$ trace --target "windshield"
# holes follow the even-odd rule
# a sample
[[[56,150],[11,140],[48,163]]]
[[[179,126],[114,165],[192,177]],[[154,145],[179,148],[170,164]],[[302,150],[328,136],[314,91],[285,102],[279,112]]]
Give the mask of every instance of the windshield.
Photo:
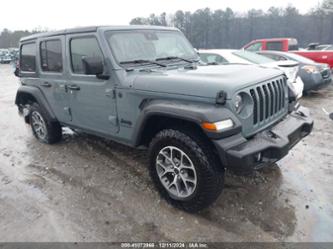
[[[304,57],[300,55],[292,53],[288,53],[287,57],[288,56],[291,60],[294,60],[298,62],[304,63],[308,64],[306,63],[314,63],[314,61],[310,59]]]
[[[186,39],[180,32],[176,31],[146,30],[136,30],[132,31],[111,31],[107,32],[107,40],[117,61],[122,64],[129,62],[148,61],[156,61],[156,59],[163,59],[167,60],[174,59],[197,60],[198,56],[194,49]]]
[[[233,52],[233,54],[241,58],[253,63],[257,64],[261,64],[274,62],[275,61],[271,59],[261,55],[259,55],[255,53],[242,50],[237,51]]]
[[[201,60],[205,63],[210,63],[214,64],[212,63],[221,64],[227,64],[228,62],[225,58],[220,55],[213,53],[207,53],[203,52],[205,53],[200,52],[200,56]]]

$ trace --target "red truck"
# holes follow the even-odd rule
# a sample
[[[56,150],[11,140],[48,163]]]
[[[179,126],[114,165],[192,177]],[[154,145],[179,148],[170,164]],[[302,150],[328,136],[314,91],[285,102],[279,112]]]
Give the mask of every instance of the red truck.
[[[293,38],[272,38],[270,39],[262,39],[254,40],[244,46],[243,45],[243,49],[254,52],[262,50],[273,50],[289,52],[295,53],[311,59],[316,62],[329,64],[330,67],[333,68],[333,51],[328,51],[306,50],[298,50],[298,44],[297,39]]]

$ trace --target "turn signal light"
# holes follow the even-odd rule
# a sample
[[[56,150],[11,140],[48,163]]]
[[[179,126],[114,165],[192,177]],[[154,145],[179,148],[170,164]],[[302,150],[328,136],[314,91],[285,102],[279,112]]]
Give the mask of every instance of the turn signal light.
[[[201,124],[202,128],[204,128],[206,130],[214,132],[220,132],[222,131],[230,128],[233,127],[234,124],[232,120],[230,119],[226,119],[228,120],[225,120],[213,123],[205,122]]]

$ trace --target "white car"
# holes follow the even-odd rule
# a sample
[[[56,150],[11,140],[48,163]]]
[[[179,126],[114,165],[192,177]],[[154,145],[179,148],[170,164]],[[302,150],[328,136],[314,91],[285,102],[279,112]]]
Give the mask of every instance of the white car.
[[[209,50],[200,50],[198,51],[202,61],[206,64],[213,65],[228,64],[232,63],[247,64],[257,64],[261,66],[273,68],[277,68],[283,71],[286,75],[288,79],[288,83],[290,87],[294,92],[297,99],[301,98],[303,94],[304,84],[302,80],[298,75],[299,66],[297,62],[289,60],[281,61],[275,61],[269,58],[247,51],[243,50],[221,49],[213,49]]]

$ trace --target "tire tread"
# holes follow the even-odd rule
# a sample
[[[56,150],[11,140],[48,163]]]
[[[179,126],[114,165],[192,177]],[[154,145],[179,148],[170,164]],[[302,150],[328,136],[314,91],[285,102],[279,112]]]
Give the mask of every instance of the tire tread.
[[[150,163],[150,174],[156,186],[160,193],[169,203],[178,208],[190,212],[197,212],[211,205],[218,197],[222,191],[224,183],[224,169],[219,165],[219,161],[209,143],[201,136],[191,129],[182,130],[170,129],[166,129],[159,132],[152,140],[149,147]],[[168,193],[160,183],[160,181],[156,173],[155,164],[155,158],[154,154],[155,147],[160,141],[165,140],[178,141],[192,151],[193,155],[198,159],[200,163],[199,169],[205,185],[199,189],[194,198],[188,201],[178,201],[171,198]]]

